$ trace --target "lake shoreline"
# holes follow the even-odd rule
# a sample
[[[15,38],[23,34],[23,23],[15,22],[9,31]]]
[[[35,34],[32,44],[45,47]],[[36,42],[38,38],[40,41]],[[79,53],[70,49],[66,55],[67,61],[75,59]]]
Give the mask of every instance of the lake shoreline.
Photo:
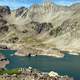
[[[48,53],[50,54],[45,53],[37,54],[32,54],[34,53],[28,54],[20,53],[16,51],[14,55],[23,57],[28,56],[37,56],[41,55],[44,56],[48,56],[58,58],[63,58],[64,57],[66,52],[69,52],[67,54],[75,56],[79,56],[80,54],[76,52],[63,51],[61,51],[61,54],[52,54]]]
[[[64,54],[57,55],[55,54],[49,54],[43,53],[45,54],[31,54],[30,56],[39,56],[40,55],[45,56],[49,56],[59,58],[63,58],[64,56]],[[25,54],[16,52],[15,53],[14,55],[23,57],[28,56],[30,55],[29,54]]]
[[[4,57],[6,56],[0,53],[0,69],[5,69],[6,68],[6,64],[7,65],[11,62],[8,60],[6,59],[8,58]]]
[[[16,51],[15,54],[17,56],[29,56],[27,55],[31,54],[31,56],[41,55],[50,56],[58,58],[63,58],[64,57],[66,52],[71,55],[79,56],[80,55],[79,52],[80,51],[78,51],[74,49],[75,50],[71,49],[65,49],[51,48],[43,48],[45,49],[41,48],[35,48],[31,47],[30,50],[28,48],[24,49],[20,49],[18,44],[18,47],[16,47],[17,45],[16,43],[14,48],[13,45],[5,43],[5,45],[3,42],[2,46],[3,44],[2,48],[4,46],[7,48],[3,49],[0,50],[15,50]],[[21,45],[22,45],[22,44],[21,43]]]

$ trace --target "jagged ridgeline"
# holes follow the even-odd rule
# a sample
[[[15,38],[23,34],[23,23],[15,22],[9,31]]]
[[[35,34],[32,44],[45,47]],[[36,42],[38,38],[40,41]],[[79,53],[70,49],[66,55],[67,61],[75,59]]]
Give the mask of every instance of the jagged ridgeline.
[[[35,4],[30,7],[30,8],[21,7],[15,10],[9,10],[11,9],[7,6],[0,6],[0,43],[4,43],[17,44],[23,44],[23,42],[25,46],[34,47],[32,46],[39,47],[43,47],[44,45],[45,49],[47,46],[48,48],[55,47],[61,49],[70,49],[79,50],[80,48],[79,44],[80,38],[80,5],[79,3],[71,5],[72,6],[65,6],[57,5],[51,2],[49,3],[47,2],[43,4]]]

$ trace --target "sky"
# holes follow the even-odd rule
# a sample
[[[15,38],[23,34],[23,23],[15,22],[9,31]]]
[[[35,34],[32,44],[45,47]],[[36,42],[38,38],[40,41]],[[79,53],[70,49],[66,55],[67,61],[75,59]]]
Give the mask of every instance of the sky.
[[[39,4],[43,2],[43,0],[0,0],[0,5],[6,5],[10,7],[11,9],[15,9],[23,6],[28,7],[29,7],[33,4]],[[52,2],[53,2],[60,5],[68,5],[68,6],[75,3],[80,3],[80,0],[52,0]],[[48,0],[48,1],[49,1],[50,0]]]

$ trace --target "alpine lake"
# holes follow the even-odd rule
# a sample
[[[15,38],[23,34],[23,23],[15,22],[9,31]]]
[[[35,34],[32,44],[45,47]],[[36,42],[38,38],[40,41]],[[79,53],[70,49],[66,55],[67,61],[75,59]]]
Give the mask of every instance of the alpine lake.
[[[27,56],[23,57],[12,55],[17,51],[11,50],[0,50],[0,53],[4,54],[10,62],[11,63],[7,65],[6,68],[8,69],[23,68],[28,68],[30,66],[35,69],[37,69],[43,72],[47,72],[54,71],[60,74],[61,75],[67,75],[74,78],[74,80],[80,80],[80,61],[79,63],[80,59],[80,56],[78,55],[79,56],[75,55],[71,55],[67,53],[64,54],[66,55],[62,58],[59,58],[47,56],[43,56],[39,55],[40,56],[33,56],[29,57]]]

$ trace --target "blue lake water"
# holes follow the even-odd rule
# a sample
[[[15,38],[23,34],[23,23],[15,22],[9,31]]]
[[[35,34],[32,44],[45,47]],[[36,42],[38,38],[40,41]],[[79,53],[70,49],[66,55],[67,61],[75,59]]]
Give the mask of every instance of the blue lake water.
[[[38,56],[26,57],[12,56],[10,55],[15,53],[15,51],[7,50],[0,50],[0,53],[2,53],[7,57],[10,62],[10,64],[6,66],[8,68],[6,69],[11,69],[23,67],[23,68],[26,67],[26,68],[30,66],[44,72],[54,71],[59,73],[61,75],[67,75],[71,77],[74,77],[75,79],[76,80],[80,80],[80,61],[79,63],[80,59],[80,56],[71,55],[69,54],[65,54],[64,58],[58,58],[46,56]]]

